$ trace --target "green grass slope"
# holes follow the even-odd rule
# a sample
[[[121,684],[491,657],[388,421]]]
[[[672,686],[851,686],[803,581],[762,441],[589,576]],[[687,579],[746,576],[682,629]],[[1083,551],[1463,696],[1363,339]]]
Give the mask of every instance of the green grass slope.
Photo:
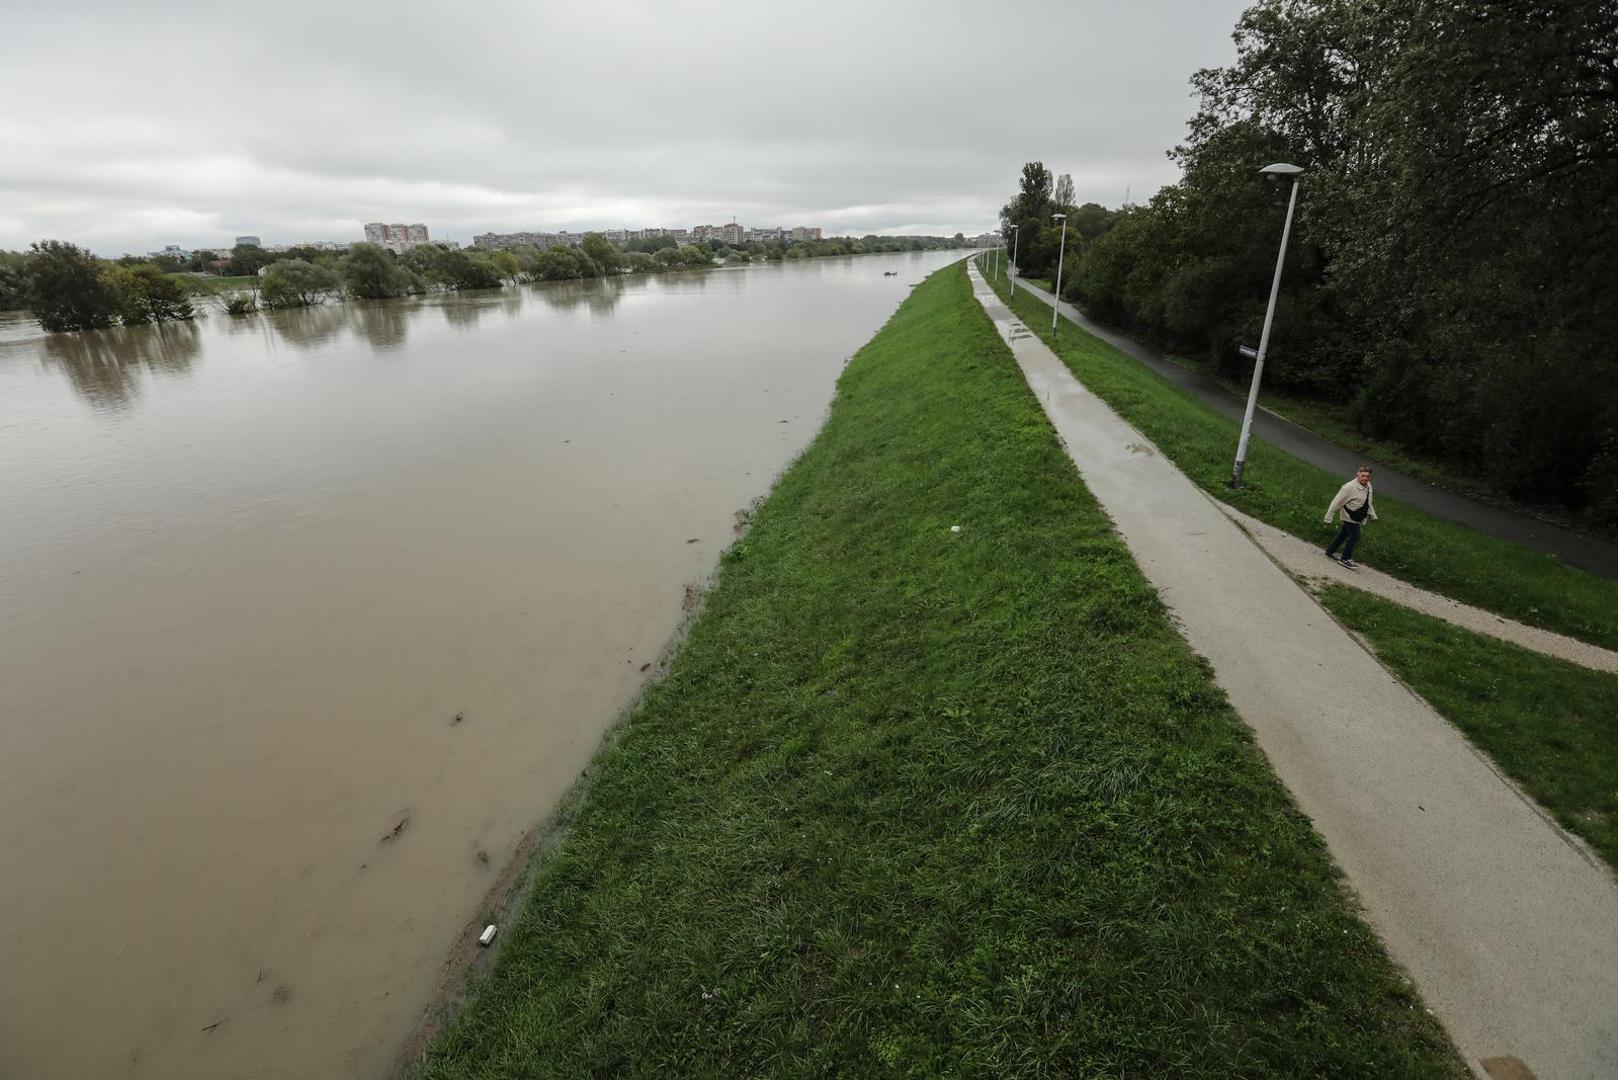
[[[1322,846],[1165,612],[1074,470],[956,265],[928,278],[845,371],[825,429],[778,483],[747,536],[726,555],[717,584],[668,671],[615,730],[558,819],[565,839],[538,864],[532,896],[470,1004],[430,1048],[426,1077],[724,1076],[1463,1077],[1466,1069],[1350,904]]]

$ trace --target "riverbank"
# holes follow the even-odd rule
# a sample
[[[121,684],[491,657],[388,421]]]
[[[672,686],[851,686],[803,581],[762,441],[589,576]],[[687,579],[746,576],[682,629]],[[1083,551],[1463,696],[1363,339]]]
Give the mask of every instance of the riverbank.
[[[47,335],[26,317],[0,317],[0,505],[0,731],[0,850],[7,852],[0,918],[0,1075],[36,1079],[384,1075],[431,994],[446,953],[528,828],[551,812],[642,683],[681,618],[685,591],[711,574],[736,519],[813,438],[845,364],[948,253],[922,253],[349,304],[188,323]]]
[[[845,370],[827,424],[724,558],[718,582],[671,666],[614,731],[555,824],[564,839],[537,863],[532,896],[467,1008],[428,1052],[422,1076],[580,1075],[620,1069],[649,1075],[930,1074],[956,1069],[1001,1076],[1075,1074],[1466,1076],[1465,1068],[1350,903],[1325,852],[1079,480],[957,265],[932,275]]]

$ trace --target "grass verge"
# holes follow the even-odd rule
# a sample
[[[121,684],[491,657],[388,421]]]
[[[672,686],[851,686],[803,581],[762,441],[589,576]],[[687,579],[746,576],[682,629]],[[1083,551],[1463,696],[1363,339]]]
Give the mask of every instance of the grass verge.
[[[929,277],[846,369],[824,430],[778,482],[747,535],[725,555],[717,583],[668,670],[616,728],[557,820],[566,838],[536,866],[532,896],[476,997],[428,1051],[426,1077],[641,1076],[1466,1076],[1465,1068],[1345,895],[1326,852],[1088,494],[956,264]]]
[[[182,277],[192,295],[219,295],[231,292],[257,289],[259,279],[255,276],[198,277],[186,275]]]
[[[1322,513],[1345,478],[1308,464],[1256,438],[1250,443],[1246,487],[1238,492],[1225,487],[1240,426],[1109,345],[1063,319],[1054,337],[1050,329],[1050,305],[1021,289],[1010,305],[1031,331],[1052,347],[1082,382],[1161,449],[1196,484],[1211,495],[1292,534],[1325,547],[1334,529],[1321,523]],[[1610,648],[1618,648],[1618,582],[1600,578],[1547,556],[1442,519],[1384,496],[1377,496],[1378,522],[1369,525],[1355,557],[1413,584],[1499,614]],[[1006,281],[990,282],[1003,301],[1007,296]]]
[[[1322,602],[1346,625],[1366,636],[1378,656],[1572,832],[1584,838],[1611,865],[1618,869],[1618,675],[1591,670],[1479,635],[1352,588],[1333,584],[1321,593]]]

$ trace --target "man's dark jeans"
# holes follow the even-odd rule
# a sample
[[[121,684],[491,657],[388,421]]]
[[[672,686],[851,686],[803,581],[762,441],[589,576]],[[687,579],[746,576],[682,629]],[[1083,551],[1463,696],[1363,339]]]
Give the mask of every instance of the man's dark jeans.
[[[1342,545],[1342,559],[1351,561],[1353,552],[1359,541],[1361,533],[1361,523],[1350,521],[1343,521],[1335,537],[1326,550],[1328,556],[1335,554],[1338,547]]]

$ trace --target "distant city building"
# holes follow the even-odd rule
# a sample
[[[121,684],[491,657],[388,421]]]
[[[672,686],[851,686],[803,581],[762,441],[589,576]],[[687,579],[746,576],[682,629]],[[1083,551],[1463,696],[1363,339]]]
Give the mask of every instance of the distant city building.
[[[483,249],[495,250],[519,247],[532,247],[542,250],[555,246],[579,247],[583,239],[582,235],[563,231],[558,233],[520,232],[502,234],[492,233],[479,234],[473,237],[473,246]]]
[[[785,230],[780,226],[768,228],[756,228],[749,230],[748,239],[759,242],[779,242],[783,239]]]
[[[797,242],[803,242],[811,240],[818,240],[822,238],[822,228],[816,227],[797,226],[790,231],[791,239]]]
[[[967,241],[971,246],[981,248],[990,248],[998,246],[1002,241],[1001,234],[993,232],[985,232]]]
[[[260,237],[253,235],[244,235],[235,237],[234,244],[236,246],[248,245],[251,246],[262,246]]]
[[[430,242],[428,227],[424,224],[382,223],[366,223],[364,229],[366,242],[380,245],[388,248],[396,253],[401,253],[417,245]]]
[[[719,239],[732,246],[741,246],[745,241],[746,230],[733,220],[731,223],[721,226]]]

